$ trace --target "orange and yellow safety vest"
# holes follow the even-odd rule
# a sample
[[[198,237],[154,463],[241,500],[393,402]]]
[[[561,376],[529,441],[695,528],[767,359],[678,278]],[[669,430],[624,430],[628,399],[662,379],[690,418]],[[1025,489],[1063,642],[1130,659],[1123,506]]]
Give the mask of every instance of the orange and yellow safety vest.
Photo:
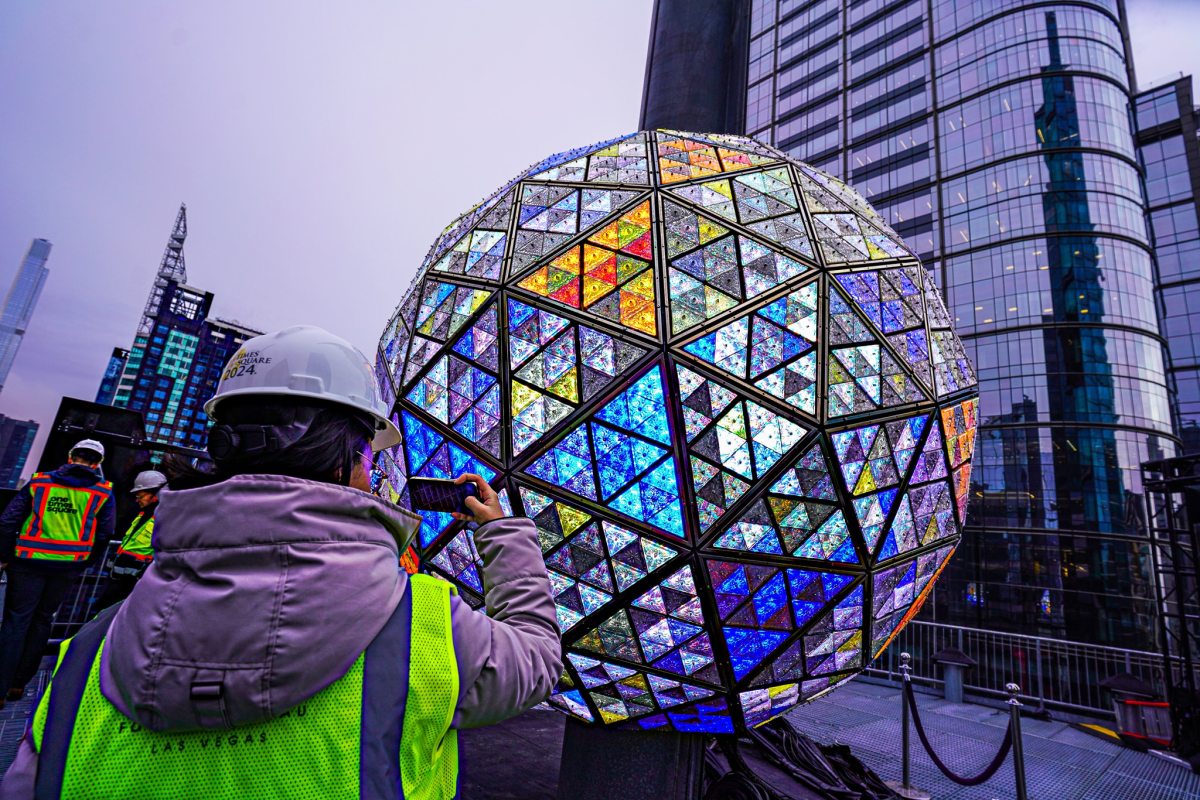
[[[99,514],[105,503],[113,501],[111,482],[103,481],[88,487],[75,487],[56,483],[49,473],[35,473],[27,488],[32,497],[32,510],[21,529],[15,548],[15,557],[33,560],[66,561],[80,562],[88,559],[94,543]]]

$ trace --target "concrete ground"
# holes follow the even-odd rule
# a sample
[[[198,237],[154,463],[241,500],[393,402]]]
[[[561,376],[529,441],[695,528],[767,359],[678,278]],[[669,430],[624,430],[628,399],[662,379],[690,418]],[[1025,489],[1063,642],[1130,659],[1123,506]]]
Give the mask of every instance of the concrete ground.
[[[1085,734],[1063,722],[1022,719],[1030,800],[1200,800],[1200,775],[1149,754],[1138,753]],[[556,794],[564,718],[556,712],[535,710],[501,725],[461,734],[462,796],[468,800],[553,800]],[[900,779],[899,693],[896,688],[854,681],[826,697],[792,712],[789,718],[797,728],[824,743],[841,742],[886,780]],[[991,760],[1003,736],[1007,713],[981,705],[949,703],[927,695],[917,695],[923,721],[940,758],[961,774],[973,774]],[[942,776],[924,753],[913,734],[913,783],[940,800],[1009,800],[1015,796],[1011,758],[991,781],[979,787],[959,787]],[[47,677],[44,670],[29,688],[25,698],[0,710],[0,769],[6,769],[14,754],[36,697]]]

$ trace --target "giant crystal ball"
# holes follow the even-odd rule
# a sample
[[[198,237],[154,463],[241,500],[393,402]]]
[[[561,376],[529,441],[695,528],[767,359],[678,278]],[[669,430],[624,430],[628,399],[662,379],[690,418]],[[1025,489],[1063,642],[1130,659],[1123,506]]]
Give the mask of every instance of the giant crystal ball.
[[[553,156],[527,170],[452,224],[437,240],[381,340],[378,373],[405,442],[379,458],[394,500],[407,505],[406,476],[452,477],[465,470],[481,473],[537,527],[566,650],[566,670],[550,704],[586,722],[716,734],[756,726],[861,671],[917,612],[958,542],[966,505],[977,408],[976,381],[938,291],[912,252],[863,198],[839,180],[748,138],[660,131],[638,133]],[[417,549],[424,568],[454,581],[467,601],[480,605],[483,586],[472,534],[443,513],[424,513]]]

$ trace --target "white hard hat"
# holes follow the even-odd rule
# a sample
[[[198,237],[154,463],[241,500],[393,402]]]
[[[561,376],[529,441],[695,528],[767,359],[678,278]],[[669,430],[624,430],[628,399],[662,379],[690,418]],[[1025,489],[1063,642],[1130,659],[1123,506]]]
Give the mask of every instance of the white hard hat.
[[[374,420],[376,433],[371,444],[376,452],[400,443],[400,433],[387,416],[388,410],[381,400],[371,363],[359,350],[345,340],[315,326],[298,325],[253,338],[245,342],[225,366],[216,393],[203,407],[207,415],[219,422],[221,401],[238,396],[280,396],[313,398],[348,407],[367,414]]]
[[[156,470],[147,470],[139,473],[136,478],[130,493],[137,493],[143,491],[152,491],[160,489],[168,483],[168,479],[163,473]]]
[[[80,450],[86,450],[98,453],[102,461],[106,453],[104,447],[98,440],[86,439],[80,441],[71,448],[71,453]]]

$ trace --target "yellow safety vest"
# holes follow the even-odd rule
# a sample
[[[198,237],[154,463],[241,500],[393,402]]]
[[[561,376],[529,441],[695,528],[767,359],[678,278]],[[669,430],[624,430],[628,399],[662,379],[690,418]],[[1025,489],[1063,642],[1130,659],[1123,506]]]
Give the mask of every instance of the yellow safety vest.
[[[458,763],[457,732],[451,725],[459,694],[459,676],[454,652],[450,600],[455,588],[440,579],[418,574],[410,577],[409,589],[393,616],[344,676],[289,712],[266,722],[232,728],[162,733],[150,731],[124,717],[100,692],[99,667],[107,629],[119,605],[108,608],[62,647],[54,676],[35,713],[29,730],[39,756],[35,796],[58,798],[126,797],[153,798],[205,797],[214,800],[371,798],[403,800],[449,800],[457,796]]]
[[[155,522],[154,510],[150,508],[149,513],[141,512],[135,518],[123,538],[118,548],[117,555],[127,555],[147,564],[153,560],[152,539]]]

